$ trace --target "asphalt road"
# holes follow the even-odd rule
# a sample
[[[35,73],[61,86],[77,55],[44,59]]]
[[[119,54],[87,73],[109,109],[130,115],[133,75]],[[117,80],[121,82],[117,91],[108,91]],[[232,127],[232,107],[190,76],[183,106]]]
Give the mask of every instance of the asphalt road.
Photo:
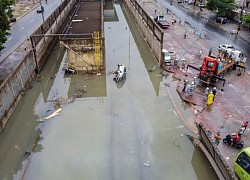
[[[175,14],[177,17],[181,19],[182,23],[185,22],[189,24],[189,25],[197,30],[195,33],[200,34],[204,37],[205,33],[206,35],[206,39],[209,43],[209,44],[213,45],[213,49],[218,49],[219,44],[233,44],[235,48],[243,52],[245,57],[250,57],[250,45],[249,43],[234,35],[232,35],[227,32],[226,32],[200,16],[197,15],[192,12],[187,10],[187,6],[192,7],[192,5],[179,5],[175,3],[171,6],[168,1],[162,1],[162,7],[166,9],[168,8],[171,13]],[[228,29],[228,31],[232,31],[235,29]],[[249,63],[248,66],[250,65]]]
[[[5,49],[1,52],[0,61],[1,62],[12,52],[26,39],[41,25],[43,21],[42,14],[38,14],[35,10],[40,9],[40,4],[39,6],[20,19],[15,23],[13,23],[9,32],[11,33],[7,38],[7,40],[5,44],[4,43]],[[61,0],[55,0],[53,1],[48,1],[48,5],[44,2],[43,4],[44,8],[44,17],[45,19],[58,7],[61,2]]]

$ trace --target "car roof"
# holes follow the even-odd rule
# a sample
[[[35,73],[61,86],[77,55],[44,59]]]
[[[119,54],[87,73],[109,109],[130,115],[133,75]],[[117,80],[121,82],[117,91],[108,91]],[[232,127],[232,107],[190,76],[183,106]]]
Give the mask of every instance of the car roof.
[[[168,52],[166,49],[162,49],[162,52]]]
[[[242,154],[240,153],[244,152],[249,155],[247,156],[250,156],[250,147],[247,147],[243,149],[239,154]]]
[[[234,47],[230,44],[222,44],[223,46],[232,47]]]

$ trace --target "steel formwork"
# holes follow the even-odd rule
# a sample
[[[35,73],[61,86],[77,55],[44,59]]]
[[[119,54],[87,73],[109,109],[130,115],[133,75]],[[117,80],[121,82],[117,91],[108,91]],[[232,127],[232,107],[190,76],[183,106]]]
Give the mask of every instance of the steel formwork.
[[[81,0],[77,5],[73,11],[70,21],[67,25],[63,32],[64,36],[60,39],[62,43],[67,49],[68,63],[72,65],[78,69],[76,70],[96,70],[103,69],[104,65],[103,60],[104,55],[103,20],[103,8],[102,1],[91,1]],[[94,32],[99,32],[100,36],[100,47],[95,47],[94,38]],[[96,48],[100,48],[101,55],[101,59],[97,64],[94,54]]]

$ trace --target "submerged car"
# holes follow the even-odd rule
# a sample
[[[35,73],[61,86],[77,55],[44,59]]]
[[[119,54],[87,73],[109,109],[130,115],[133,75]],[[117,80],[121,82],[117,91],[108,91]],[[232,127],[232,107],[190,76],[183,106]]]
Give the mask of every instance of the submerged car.
[[[115,73],[117,75],[112,79],[116,82],[118,82],[122,80],[126,75],[126,69],[125,65],[121,64],[118,64],[118,68]]]

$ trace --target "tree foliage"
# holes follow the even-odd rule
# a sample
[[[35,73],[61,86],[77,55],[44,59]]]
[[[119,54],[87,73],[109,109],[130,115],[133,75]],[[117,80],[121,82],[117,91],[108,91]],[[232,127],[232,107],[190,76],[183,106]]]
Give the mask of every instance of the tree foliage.
[[[243,16],[242,21],[243,19],[244,24],[246,24],[249,28],[250,26],[250,14],[246,14],[248,15]]]
[[[216,12],[217,16],[226,17],[231,13],[231,11],[237,8],[237,4],[236,6],[235,0],[208,0],[206,5],[207,9],[211,10],[215,12]]]
[[[12,13],[11,6],[13,3],[13,1],[11,0],[0,0],[0,51],[5,48],[4,47],[3,45],[7,40],[8,31],[10,28],[10,20],[13,16]]]

